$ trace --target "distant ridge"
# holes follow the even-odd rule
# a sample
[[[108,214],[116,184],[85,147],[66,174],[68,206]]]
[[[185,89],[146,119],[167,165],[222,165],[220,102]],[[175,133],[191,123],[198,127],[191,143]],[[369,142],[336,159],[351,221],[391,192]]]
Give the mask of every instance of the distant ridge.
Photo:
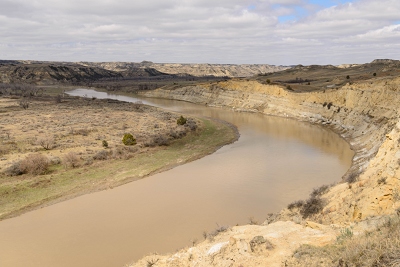
[[[79,62],[79,64],[90,66],[94,66],[103,68],[107,70],[121,72],[137,68],[151,68],[165,74],[182,75],[188,75],[200,77],[204,76],[227,77],[249,77],[260,74],[281,71],[290,68],[289,66],[278,66],[266,64],[210,64],[204,63],[200,64],[180,63],[154,63],[150,61],[142,61],[141,63],[123,62],[100,62],[96,63],[90,62]]]

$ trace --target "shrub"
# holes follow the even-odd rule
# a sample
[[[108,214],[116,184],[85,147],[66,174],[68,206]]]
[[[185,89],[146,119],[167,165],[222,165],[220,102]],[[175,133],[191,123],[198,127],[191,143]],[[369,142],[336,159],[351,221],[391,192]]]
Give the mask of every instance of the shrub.
[[[125,134],[124,135],[122,141],[124,145],[135,145],[137,143],[135,138],[131,135],[133,134],[127,133]]]
[[[158,135],[157,135],[153,137],[153,141],[156,145],[161,146],[168,146],[169,144],[169,139],[164,136],[160,134]]]
[[[378,74],[374,73],[373,72],[373,76],[376,76]]]
[[[22,169],[21,170],[20,162],[15,162],[3,172],[9,176],[15,176],[22,175],[24,173]]]
[[[193,119],[188,119],[186,123],[185,127],[188,127],[191,131],[195,131],[197,128],[198,127],[196,123]]]
[[[348,75],[347,74],[346,79],[350,79],[350,76]]]
[[[177,124],[180,125],[185,125],[187,121],[187,119],[182,116],[179,116],[181,117],[177,120]]]
[[[102,150],[100,151],[93,156],[93,159],[96,160],[107,160],[108,158],[110,153],[109,152],[105,150]]]
[[[267,84],[270,84],[271,83],[270,79],[268,79],[266,80]]]
[[[32,155],[28,155],[25,159],[20,162],[20,167],[24,174],[25,173],[29,173],[34,175],[38,175],[46,173],[48,169],[49,165],[49,161],[44,155],[40,154],[30,154]]]
[[[55,144],[54,138],[50,136],[42,136],[38,138],[37,143],[41,146],[46,150],[50,150],[50,149],[54,148]]]
[[[295,208],[300,208],[304,205],[304,201],[302,200],[297,200],[299,201],[295,201],[289,204],[287,207],[289,210],[293,210]]]
[[[112,151],[112,158],[117,159],[128,159],[133,157],[134,155],[138,150],[138,148],[129,146],[126,146],[122,147],[117,147],[113,150]]]
[[[322,195],[328,191],[330,187],[329,185],[322,185],[321,187],[313,189],[312,193],[309,195],[313,198],[318,197]]]
[[[108,148],[108,142],[105,140],[102,141],[102,145],[104,148]]]
[[[303,219],[305,219],[309,217],[322,211],[323,207],[324,207],[324,203],[322,199],[318,197],[310,197],[304,204],[301,209],[300,212],[301,216],[302,214]]]
[[[349,174],[345,179],[345,181],[349,183],[349,184],[353,183],[357,181],[357,178],[358,174],[353,172],[354,173]]]
[[[29,101],[25,99],[24,99],[20,101],[19,104],[23,109],[28,109],[29,107]]]
[[[63,159],[63,163],[65,168],[75,168],[79,166],[79,158],[76,153],[72,152],[70,152],[65,155],[64,155]]]

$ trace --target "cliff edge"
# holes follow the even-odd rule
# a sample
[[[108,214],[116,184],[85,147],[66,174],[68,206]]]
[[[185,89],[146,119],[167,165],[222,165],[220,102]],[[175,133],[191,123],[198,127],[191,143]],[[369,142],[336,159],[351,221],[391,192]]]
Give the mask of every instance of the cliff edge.
[[[297,93],[276,85],[262,84],[258,82],[238,79],[215,83],[202,84],[172,89],[167,87],[142,93],[146,96],[181,100],[205,105],[231,108],[237,111],[258,112],[263,114],[294,118],[301,121],[324,125],[336,132],[348,141],[355,152],[351,168],[336,185],[316,189],[307,201],[294,203],[279,213],[272,215],[261,225],[249,225],[233,227],[214,236],[191,248],[184,249],[174,254],[163,256],[149,256],[137,262],[134,266],[141,266],[146,262],[155,266],[298,266],[288,264],[288,259],[292,257],[295,250],[304,244],[320,246],[335,242],[343,233],[344,229],[351,229],[351,235],[360,234],[377,228],[400,209],[400,120],[399,116],[400,98],[400,77],[384,77],[349,83],[337,89],[329,89],[312,92]],[[305,212],[311,204],[311,211]]]

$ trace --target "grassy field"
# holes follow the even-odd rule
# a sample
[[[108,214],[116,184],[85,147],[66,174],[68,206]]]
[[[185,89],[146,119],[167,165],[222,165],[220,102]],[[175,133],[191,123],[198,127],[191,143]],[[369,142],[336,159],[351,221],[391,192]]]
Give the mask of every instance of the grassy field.
[[[195,118],[198,126],[197,130],[188,132],[184,137],[170,141],[168,146],[147,147],[143,145],[129,157],[115,158],[100,160],[84,161],[82,158],[91,156],[82,154],[79,166],[74,168],[67,168],[61,163],[51,165],[46,173],[41,175],[26,174],[15,176],[0,174],[0,220],[17,215],[35,208],[75,197],[84,194],[114,187],[143,178],[154,173],[169,169],[181,164],[197,159],[213,152],[223,145],[230,143],[237,139],[237,132],[232,126],[224,123],[202,118]],[[48,153],[64,152],[70,149],[81,148],[82,151],[91,151],[75,144],[81,139],[89,145],[94,143],[85,141],[86,136],[74,137],[74,147],[68,148],[68,143],[62,144],[63,147],[47,151],[35,148],[37,153],[48,155]],[[19,158],[18,153],[32,148],[18,146],[17,140],[17,151],[10,151],[6,156]],[[101,145],[97,144],[100,150],[106,150]],[[101,130],[92,131],[96,136]],[[156,118],[159,114],[166,115],[162,112],[154,114]],[[12,114],[18,113],[14,106]],[[7,116],[7,112],[3,112],[1,116]],[[113,118],[112,113],[108,113],[109,118]],[[141,114],[149,118],[149,113]],[[1,141],[5,144],[5,138]],[[166,128],[171,127],[166,124]],[[22,110],[19,112],[27,112]]]

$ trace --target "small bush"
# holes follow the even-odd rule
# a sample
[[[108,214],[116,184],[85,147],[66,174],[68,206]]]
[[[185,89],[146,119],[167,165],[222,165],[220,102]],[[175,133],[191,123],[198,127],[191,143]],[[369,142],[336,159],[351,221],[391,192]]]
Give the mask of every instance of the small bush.
[[[221,226],[217,224],[217,228],[206,236],[211,240],[214,240],[212,239],[220,233],[225,232],[230,228],[227,226]],[[203,235],[204,237],[204,232]]]
[[[287,85],[286,88],[287,90],[291,90],[292,92],[292,89],[290,85]]]
[[[374,73],[373,72],[373,76],[376,76],[378,74]]]
[[[55,141],[53,137],[49,136],[40,136],[37,141],[38,145],[42,146],[45,150],[51,150],[55,145]]]
[[[358,174],[353,172],[354,173],[349,174],[345,179],[345,181],[349,183],[349,184],[353,183],[357,181],[357,178]]]
[[[378,179],[377,183],[379,184],[377,185],[386,184],[387,177],[383,177],[379,179]]]
[[[105,150],[102,150],[100,151],[93,156],[93,159],[96,160],[107,160],[110,154],[109,151]]]
[[[322,211],[323,207],[324,207],[324,203],[322,199],[318,197],[310,197],[304,204],[301,209],[300,212],[301,216],[302,214],[303,219],[305,219],[309,217]]]
[[[15,162],[3,172],[9,176],[16,176],[24,174],[23,170],[21,169],[20,162]]]
[[[169,139],[164,136],[160,134],[158,135],[157,135],[153,137],[153,141],[156,145],[161,146],[168,146],[169,144]]]
[[[104,148],[108,148],[108,142],[105,140],[102,141],[102,145]]]
[[[20,101],[19,104],[22,108],[26,110],[27,109],[29,108],[29,104],[30,104],[28,100],[24,99]]]
[[[328,109],[330,109],[333,104],[332,103],[331,101],[327,106]]]
[[[188,127],[191,131],[195,131],[197,128],[198,127],[196,123],[193,119],[187,119],[187,121],[185,127]]]
[[[72,152],[70,152],[65,155],[64,155],[63,159],[63,163],[65,168],[75,168],[79,166],[79,158],[76,153]]]
[[[44,155],[40,154],[31,154],[26,157],[21,163],[21,168],[27,173],[29,173],[35,175],[40,175],[46,173],[48,169],[49,165],[49,160]]]
[[[125,134],[124,135],[122,141],[124,145],[136,145],[136,143],[137,143],[135,138],[131,135],[133,134],[127,133]]]
[[[179,116],[181,117],[177,120],[177,124],[180,125],[185,125],[187,121],[187,119],[182,116]]]
[[[24,159],[11,165],[10,167],[5,170],[5,174],[11,176],[15,176],[24,174],[29,173],[34,175],[38,175],[45,174],[48,170],[48,168],[50,164],[49,160],[43,155],[39,154],[33,154],[29,155]]]
[[[270,79],[268,79],[266,80],[267,84],[270,84],[271,83]]]
[[[330,187],[329,185],[322,185],[321,187],[313,189],[312,193],[309,195],[313,198],[318,197],[322,195],[328,191]]]
[[[138,148],[129,146],[126,146],[122,147],[117,147],[116,149],[112,150],[112,158],[117,159],[129,159],[133,157],[134,155],[138,150]]]
[[[287,207],[289,210],[293,210],[295,208],[300,208],[304,205],[304,201],[302,200],[297,200],[299,201],[295,201],[289,204]]]
[[[350,79],[350,76],[348,75],[347,74],[346,79]]]

